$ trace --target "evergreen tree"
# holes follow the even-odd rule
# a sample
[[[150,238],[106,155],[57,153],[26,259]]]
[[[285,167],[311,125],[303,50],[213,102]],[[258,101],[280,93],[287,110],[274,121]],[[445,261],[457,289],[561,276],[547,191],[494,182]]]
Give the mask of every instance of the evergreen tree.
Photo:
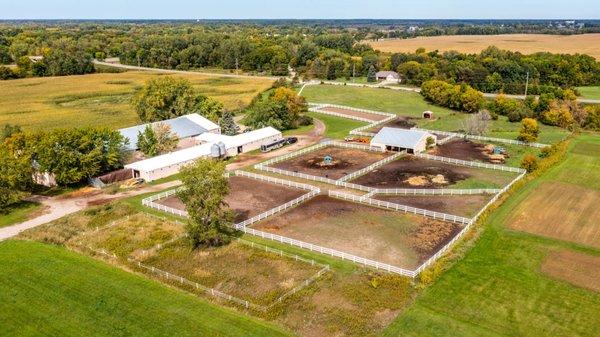
[[[219,121],[219,125],[221,128],[222,135],[223,134],[232,136],[237,134],[239,132],[239,128],[235,122],[233,117],[234,117],[232,113],[228,111],[225,111]]]
[[[368,70],[367,77],[367,81],[370,82],[375,82],[377,81],[376,74],[375,66],[371,65]]]

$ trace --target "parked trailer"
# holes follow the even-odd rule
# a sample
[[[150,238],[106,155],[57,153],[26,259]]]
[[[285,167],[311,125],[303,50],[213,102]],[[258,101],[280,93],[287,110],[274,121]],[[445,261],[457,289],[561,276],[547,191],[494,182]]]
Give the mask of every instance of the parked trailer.
[[[268,144],[262,145],[261,146],[261,152],[269,152],[276,149],[280,148],[287,144],[287,140],[286,139],[282,139]]]

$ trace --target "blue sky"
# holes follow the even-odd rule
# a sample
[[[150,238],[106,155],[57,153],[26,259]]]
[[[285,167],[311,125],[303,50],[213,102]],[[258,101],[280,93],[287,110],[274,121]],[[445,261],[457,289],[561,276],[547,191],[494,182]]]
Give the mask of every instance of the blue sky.
[[[531,18],[535,19],[562,18],[585,19],[600,19],[600,0],[592,0],[451,0],[298,0],[294,1],[278,0],[146,0],[98,0],[92,1],[78,0],[0,0],[0,19],[185,19],[228,19],[263,18],[336,18],[345,19],[349,18],[432,19],[483,19],[487,18],[500,19]]]

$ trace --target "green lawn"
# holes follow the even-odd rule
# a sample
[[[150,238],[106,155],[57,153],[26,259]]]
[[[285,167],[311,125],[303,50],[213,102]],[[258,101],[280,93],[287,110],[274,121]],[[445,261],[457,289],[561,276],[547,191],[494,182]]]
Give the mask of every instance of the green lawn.
[[[597,336],[597,328],[600,324],[600,294],[549,278],[540,272],[540,265],[547,254],[556,249],[572,249],[598,256],[600,251],[586,247],[509,230],[505,228],[506,222],[513,210],[544,181],[561,178],[565,174],[576,174],[578,163],[571,159],[577,157],[571,153],[565,162],[553,168],[538,179],[532,181],[510,198],[490,216],[482,235],[466,256],[440,277],[435,284],[425,290],[421,295],[385,332],[387,336]],[[600,141],[597,136],[584,135],[579,137],[574,145],[583,140]],[[594,181],[600,180],[599,170],[586,173]]]
[[[412,92],[383,89],[328,85],[320,85],[318,86],[308,86],[303,90],[303,95],[309,102],[330,103],[393,113],[400,115],[413,117],[419,127],[435,130],[448,131],[457,131],[463,129],[462,125],[468,114],[455,111],[430,104],[424,100],[420,94]],[[510,139],[517,139],[520,123],[511,123],[503,115],[497,121],[493,121],[486,136]],[[564,129],[540,124],[541,133],[538,142],[545,143],[555,143],[567,137],[569,133]],[[435,119],[427,120],[420,118],[424,110],[430,110],[434,112]]]
[[[209,303],[203,300],[100,262],[55,246],[23,241],[5,241],[0,244],[0,315],[1,335],[10,336],[184,336],[283,336],[288,334],[270,324]]]
[[[310,111],[309,115],[314,118],[321,120],[326,126],[325,137],[338,139],[342,139],[349,135],[349,131],[362,126],[367,125],[367,123],[339,117],[323,114],[311,112]]]
[[[582,98],[591,99],[600,99],[600,86],[590,86],[586,87],[577,87],[577,89],[580,93]]]
[[[8,226],[25,221],[35,212],[41,210],[42,206],[41,204],[33,202],[22,201],[16,204],[9,206],[7,214],[1,214],[0,219],[0,228]]]

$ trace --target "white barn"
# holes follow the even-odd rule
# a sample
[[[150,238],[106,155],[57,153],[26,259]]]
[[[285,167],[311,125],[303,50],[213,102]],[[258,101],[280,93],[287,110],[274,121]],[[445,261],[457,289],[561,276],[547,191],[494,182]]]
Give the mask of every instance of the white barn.
[[[425,151],[427,147],[427,139],[432,138],[435,144],[437,137],[430,133],[422,131],[404,129],[387,127],[383,127],[372,139],[370,144],[375,147],[379,147],[383,150],[392,151],[400,151],[405,150],[409,153],[419,153]]]
[[[261,145],[268,144],[283,138],[281,132],[271,127],[261,129],[241,134],[234,136],[230,136],[207,132],[196,137],[196,140],[202,142],[202,144],[181,150],[169,153],[126,165],[125,168],[132,169],[135,177],[142,178],[147,181],[151,181],[163,178],[178,173],[181,168],[199,158],[206,157],[232,157],[239,154],[259,149]],[[224,147],[226,153],[215,153],[215,146],[218,150],[220,144]]]

